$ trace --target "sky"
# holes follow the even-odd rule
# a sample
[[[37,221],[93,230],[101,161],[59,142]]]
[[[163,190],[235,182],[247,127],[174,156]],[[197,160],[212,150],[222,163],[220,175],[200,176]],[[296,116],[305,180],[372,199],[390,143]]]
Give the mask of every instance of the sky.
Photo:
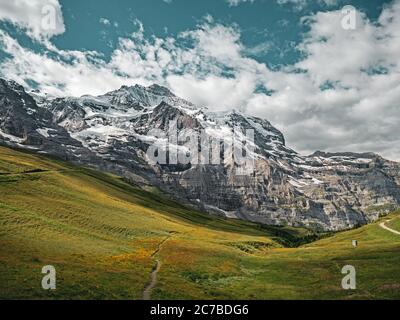
[[[284,133],[288,145],[302,154],[310,154],[317,150],[332,152],[375,152],[389,159],[400,161],[400,0],[361,0],[357,1],[327,0],[158,0],[0,0],[0,77],[15,80],[29,89],[38,89],[56,96],[80,96],[86,94],[99,95],[126,85],[150,85],[155,83],[169,87],[174,93],[198,105],[214,111],[236,110],[267,119]]]

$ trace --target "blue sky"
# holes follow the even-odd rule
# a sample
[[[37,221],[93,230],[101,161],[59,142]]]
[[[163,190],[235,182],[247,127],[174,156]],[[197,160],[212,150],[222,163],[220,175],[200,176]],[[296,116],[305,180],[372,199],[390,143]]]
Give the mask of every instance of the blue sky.
[[[101,94],[125,85],[158,83],[169,87],[179,95],[199,105],[218,110],[236,109],[268,119],[284,133],[290,146],[305,154],[316,150],[333,151],[373,151],[392,159],[400,160],[400,114],[399,110],[400,92],[399,59],[400,1],[284,0],[120,0],[116,1],[96,0],[0,0],[0,76],[18,81],[29,89],[38,88],[53,95],[66,95]],[[343,19],[355,18],[354,28],[343,27]],[[341,9],[348,4],[352,6],[354,15],[349,15]]]
[[[364,12],[372,19],[376,19],[385,2],[380,0],[340,1],[336,1],[334,5],[328,5],[322,1],[309,1],[299,9],[294,3],[280,4],[276,1],[266,0],[259,0],[251,3],[245,2],[232,7],[226,0],[204,0],[200,1],[176,0],[167,1],[159,0],[118,0],[118,6],[113,1],[101,0],[69,1],[61,1],[67,31],[62,35],[54,39],[56,46],[73,50],[94,50],[102,52],[109,57],[120,36],[126,36],[133,31],[132,21],[136,19],[142,22],[145,27],[146,36],[164,37],[167,35],[175,37],[182,31],[194,29],[205,16],[210,15],[214,18],[216,22],[228,25],[236,24],[241,31],[241,40],[245,46],[257,49],[252,53],[257,59],[274,67],[283,64],[291,64],[299,59],[299,54],[293,47],[301,41],[302,35],[306,28],[300,24],[300,20],[304,15],[308,15],[321,10],[329,10],[340,9],[346,4],[352,4]],[[106,18],[113,24],[109,26],[100,26],[98,20],[102,18]],[[118,27],[114,27],[114,23],[118,23]],[[81,34],[84,29],[86,34]]]
[[[299,60],[300,55],[294,46],[300,42],[307,28],[300,23],[302,17],[320,11],[335,10],[340,9],[346,4],[354,5],[361,11],[365,12],[370,19],[376,20],[383,6],[391,1],[374,0],[344,1],[297,1],[283,1],[260,0],[232,5],[226,0],[205,0],[201,1],[175,0],[118,0],[118,6],[114,1],[102,0],[60,0],[66,31],[62,34],[54,37],[52,41],[57,47],[68,50],[94,50],[104,54],[105,59],[109,59],[118,42],[118,37],[127,37],[136,29],[135,20],[144,24],[146,37],[156,36],[160,37],[171,36],[175,37],[182,31],[193,29],[208,15],[213,17],[216,22],[228,25],[236,25],[241,31],[241,39],[244,45],[250,49],[248,54],[273,68],[294,63]],[[10,25],[3,20],[0,26],[4,28]],[[15,34],[16,38],[22,40],[24,34]],[[34,44],[25,43],[31,48],[35,48]]]

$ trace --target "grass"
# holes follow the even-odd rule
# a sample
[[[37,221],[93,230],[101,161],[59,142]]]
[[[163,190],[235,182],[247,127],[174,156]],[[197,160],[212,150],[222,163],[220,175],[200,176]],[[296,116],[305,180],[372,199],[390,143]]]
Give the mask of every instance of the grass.
[[[392,218],[389,222],[385,223],[387,226],[395,230],[400,232],[400,216],[396,216]]]
[[[375,298],[384,299],[400,298],[400,237],[382,229],[376,224],[341,233],[310,243],[320,237],[307,230],[287,227],[268,227],[241,221],[213,217],[186,208],[161,196],[156,192],[148,192],[128,184],[116,176],[78,167],[45,157],[0,147],[0,299],[141,299],[155,262],[153,255],[157,250],[157,256],[162,262],[157,284],[152,292],[152,299],[369,299]],[[341,290],[341,268],[347,264],[355,265],[357,272],[357,291]],[[41,267],[52,264],[57,269],[57,291],[44,291],[41,287]],[[399,222],[400,212],[391,215],[393,225]],[[353,248],[350,242],[354,239],[359,241],[359,247]]]

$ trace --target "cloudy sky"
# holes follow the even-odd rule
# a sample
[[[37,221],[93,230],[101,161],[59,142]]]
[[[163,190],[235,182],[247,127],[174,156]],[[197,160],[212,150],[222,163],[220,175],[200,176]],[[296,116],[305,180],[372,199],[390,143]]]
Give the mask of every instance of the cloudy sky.
[[[169,87],[177,94],[197,104],[215,110],[235,109],[268,119],[285,134],[289,146],[304,154],[309,154],[316,150],[337,151],[377,152],[390,159],[400,160],[400,1],[282,0],[93,0],[74,1],[62,0],[0,0],[0,76],[15,80],[28,88],[36,88],[54,95],[102,94],[125,85],[158,83]]]

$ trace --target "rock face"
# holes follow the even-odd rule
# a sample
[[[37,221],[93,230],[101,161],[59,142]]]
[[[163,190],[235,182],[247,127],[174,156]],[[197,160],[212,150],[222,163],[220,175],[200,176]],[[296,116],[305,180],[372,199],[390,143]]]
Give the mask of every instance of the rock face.
[[[214,113],[175,96],[171,91],[158,85],[125,87],[98,97],[88,96],[77,98],[49,98],[37,92],[28,93],[16,83],[0,79],[0,143],[16,147],[28,148],[41,153],[46,153],[78,163],[117,173],[134,183],[157,186],[178,200],[213,214],[270,224],[282,225],[305,226],[320,230],[341,230],[368,223],[400,206],[400,164],[386,160],[376,154],[334,153],[317,152],[307,157],[302,156],[286,146],[284,136],[266,120],[246,115],[238,112]],[[249,161],[244,164],[234,158],[238,154]],[[150,146],[158,151],[149,154]]]
[[[67,160],[78,160],[80,156],[84,156],[90,159],[90,155],[95,156],[95,154],[86,148],[84,148],[80,142],[72,138],[66,130],[53,121],[53,114],[45,108],[40,108],[32,96],[26,93],[23,87],[12,81],[7,81],[0,78],[0,141],[4,144],[24,148],[43,153],[47,153],[61,158]]]

